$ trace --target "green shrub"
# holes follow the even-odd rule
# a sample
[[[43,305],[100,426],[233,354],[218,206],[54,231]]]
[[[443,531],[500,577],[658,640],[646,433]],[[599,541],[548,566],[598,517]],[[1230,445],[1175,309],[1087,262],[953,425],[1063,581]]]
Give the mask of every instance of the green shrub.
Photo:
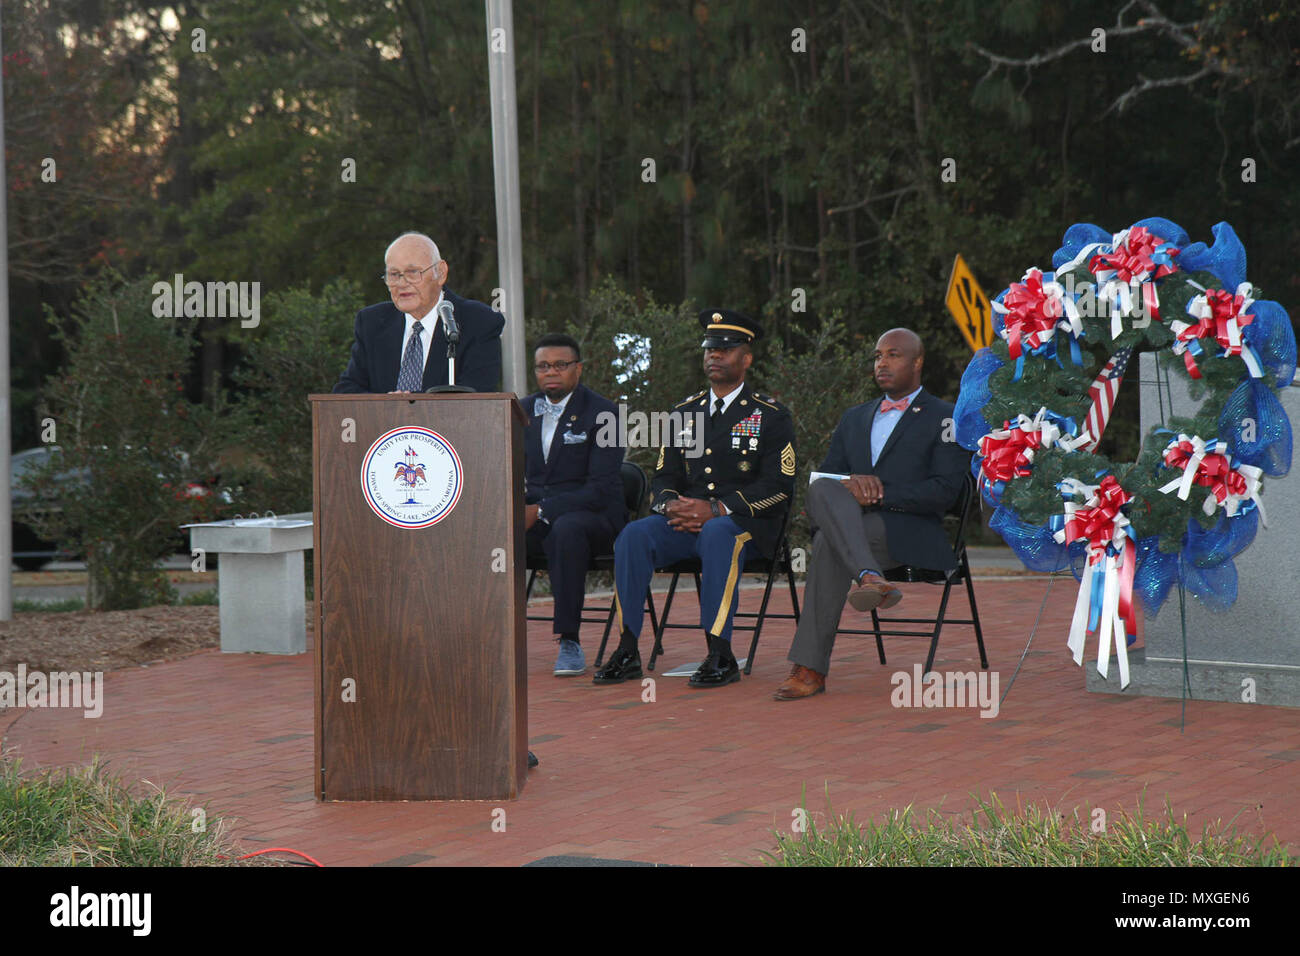
[[[196,592],[185,595],[179,597],[176,603],[181,606],[213,606],[218,605],[218,593],[215,588]]]
[[[243,395],[233,411],[232,428],[237,437],[239,453],[231,463],[230,476],[236,487],[236,510],[242,513],[274,511],[279,514],[312,511],[312,446],[310,393],[329,393],[347,364],[356,311],[364,305],[359,289],[350,281],[340,280],[326,285],[318,296],[301,287],[264,297],[261,325],[245,334],[243,356],[233,376]]]
[[[793,335],[804,340],[796,347],[785,348],[780,342],[774,343],[766,365],[765,379],[774,395],[790,408],[796,431],[797,461],[795,515],[790,532],[792,547],[808,547],[810,532],[802,508],[809,474],[817,468],[829,450],[831,434],[845,410],[880,393],[874,383],[874,367],[869,353],[851,337],[837,314],[807,330],[792,330]]]
[[[213,486],[218,476],[218,455],[223,439],[221,398],[210,407],[186,400],[183,379],[195,347],[194,318],[156,318],[149,279],[127,283],[111,271],[90,283],[65,318],[47,309],[47,318],[67,357],[59,374],[47,384],[44,414],[52,419],[59,453],[24,475],[24,485],[35,493],[32,522],[43,535],[57,540],[61,549],[83,556],[87,563],[89,607],[107,611],[169,602],[174,592],[154,565],[175,548],[180,524],[213,519],[220,505],[218,495],[192,496],[191,485]]]
[[[695,320],[695,309],[688,303],[672,306],[658,304],[648,292],[636,297],[607,277],[589,295],[586,321],[582,324],[572,323],[565,329],[535,329],[534,340],[544,332],[567,331],[581,343],[583,351],[583,383],[616,403],[625,402],[629,413],[667,411],[685,398],[700,391],[706,385],[702,368],[701,331]],[[627,457],[651,473],[657,460],[658,448],[629,448]],[[530,377],[530,389],[536,383]]]
[[[16,612],[33,612],[60,613],[81,611],[85,609],[85,601],[80,598],[68,598],[58,600],[48,601],[21,599],[14,599],[12,609]]]

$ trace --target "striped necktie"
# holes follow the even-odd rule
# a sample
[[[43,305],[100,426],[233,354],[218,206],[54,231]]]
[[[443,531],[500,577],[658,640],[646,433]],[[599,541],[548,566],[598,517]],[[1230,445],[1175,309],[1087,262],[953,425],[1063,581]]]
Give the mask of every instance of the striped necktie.
[[[411,335],[404,353],[396,387],[398,391],[416,392],[421,390],[424,367],[424,355],[421,341],[422,325],[418,319],[413,325]]]

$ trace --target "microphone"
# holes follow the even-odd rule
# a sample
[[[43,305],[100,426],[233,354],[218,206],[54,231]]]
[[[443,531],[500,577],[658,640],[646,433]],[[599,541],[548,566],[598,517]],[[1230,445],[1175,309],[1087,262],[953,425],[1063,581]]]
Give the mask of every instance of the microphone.
[[[459,327],[454,316],[454,306],[445,297],[439,304],[436,311],[441,322],[447,341],[448,384],[429,388],[428,392],[438,393],[447,392],[471,392],[475,389],[456,383],[456,350],[460,335]]]
[[[437,313],[442,323],[445,335],[450,343],[458,342],[460,336],[458,324],[455,319],[453,305],[444,298],[437,308]]]

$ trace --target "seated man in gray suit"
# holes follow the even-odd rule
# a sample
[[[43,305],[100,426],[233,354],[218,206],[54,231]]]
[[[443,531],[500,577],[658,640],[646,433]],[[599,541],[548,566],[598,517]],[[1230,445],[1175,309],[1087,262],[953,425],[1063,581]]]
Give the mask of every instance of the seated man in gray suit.
[[[848,409],[836,427],[827,456],[818,471],[849,476],[842,480],[822,478],[810,484],[805,507],[816,530],[805,591],[805,603],[788,658],[794,664],[790,676],[773,695],[778,701],[804,698],[824,691],[830,657],[846,594],[851,605],[861,611],[892,607],[902,599],[900,590],[881,576],[881,571],[904,564],[949,571],[957,562],[941,523],[944,513],[957,501],[970,466],[971,454],[956,443],[951,404],[928,394],[919,384],[925,349],[916,333],[900,327],[880,336],[874,353],[875,377],[885,397]]]

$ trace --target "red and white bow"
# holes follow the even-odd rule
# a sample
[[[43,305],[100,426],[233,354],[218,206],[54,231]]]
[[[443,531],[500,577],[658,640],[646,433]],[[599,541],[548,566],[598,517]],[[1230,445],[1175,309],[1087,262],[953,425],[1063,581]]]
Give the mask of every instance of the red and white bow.
[[[1002,336],[1007,342],[1011,359],[1018,359],[1022,353],[1022,348],[1037,349],[1051,340],[1057,328],[1067,331],[1077,338],[1084,333],[1079,311],[1073,299],[1059,282],[1044,282],[1042,270],[1030,268],[1019,283],[1012,283],[1000,302],[992,302],[992,308],[1004,316]]]
[[[1192,378],[1202,378],[1201,373],[1195,362],[1195,356],[1200,352],[1198,340],[1209,335],[1224,349],[1224,356],[1233,355],[1242,357],[1252,378],[1262,378],[1262,370],[1258,358],[1249,345],[1243,340],[1242,329],[1252,323],[1255,316],[1247,311],[1253,304],[1253,286],[1248,282],[1242,282],[1233,294],[1221,289],[1207,290],[1189,301],[1187,311],[1194,321],[1186,322],[1175,320],[1169,324],[1177,338],[1171,350],[1183,356],[1188,371]]]
[[[1266,524],[1263,506],[1259,496],[1263,469],[1248,465],[1233,466],[1230,454],[1219,452],[1221,444],[1217,438],[1207,442],[1198,436],[1181,434],[1166,447],[1163,458],[1168,467],[1183,469],[1183,475],[1159,488],[1160,493],[1168,494],[1176,491],[1180,499],[1187,500],[1193,485],[1209,488],[1211,492],[1203,502],[1203,511],[1210,516],[1221,506],[1230,517],[1237,516],[1244,502],[1252,502],[1260,511],[1260,522]]]
[[[1095,274],[1099,285],[1098,298],[1110,304],[1112,340],[1123,332],[1122,318],[1139,313],[1134,304],[1135,293],[1140,302],[1140,311],[1143,317],[1160,321],[1159,300],[1154,281],[1176,271],[1174,260],[1181,250],[1163,238],[1138,225],[1114,235],[1111,248],[1092,255],[1088,262],[1088,269]]]

